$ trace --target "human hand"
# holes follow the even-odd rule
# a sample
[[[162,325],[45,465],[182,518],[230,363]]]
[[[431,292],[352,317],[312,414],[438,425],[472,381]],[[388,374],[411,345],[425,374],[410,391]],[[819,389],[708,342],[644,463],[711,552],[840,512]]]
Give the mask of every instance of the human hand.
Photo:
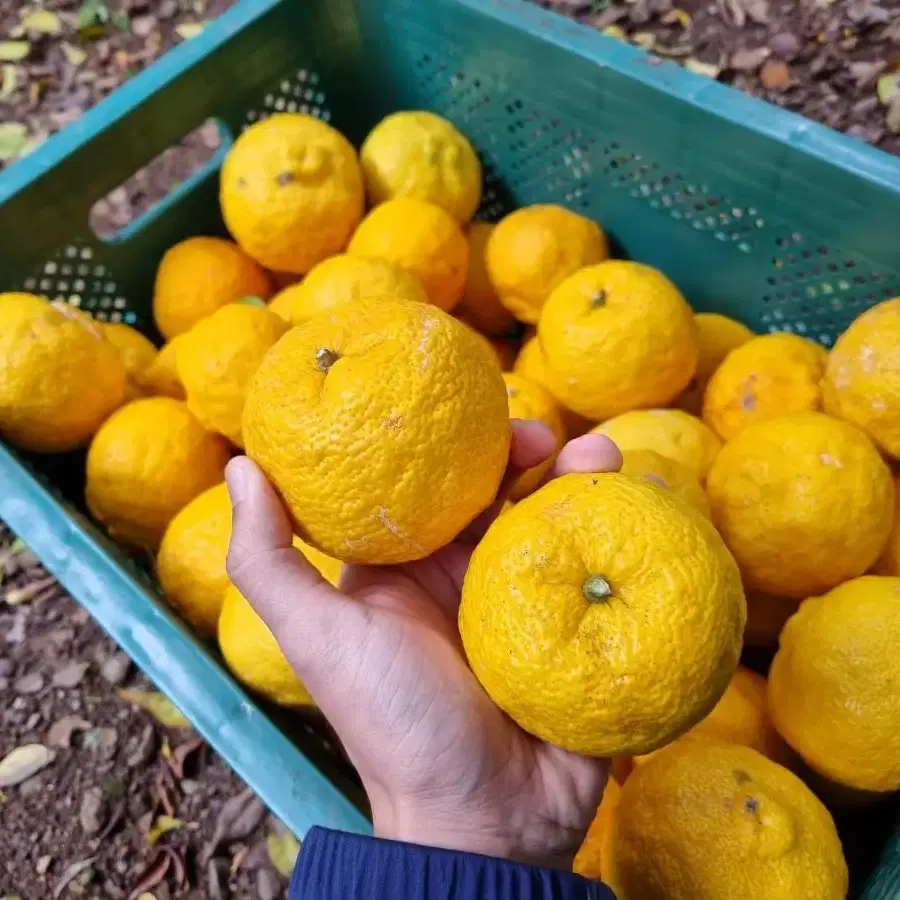
[[[462,583],[473,548],[501,509],[506,492],[519,474],[547,458],[554,451],[551,431],[536,422],[514,421],[508,472],[496,502],[452,543],[426,559],[400,566],[346,567],[338,590],[329,585],[292,545],[292,522],[280,499],[259,468],[245,456],[232,460],[225,473],[235,510],[227,570],[232,580],[271,629],[283,652],[339,736],[369,795],[377,837],[473,852],[545,866],[569,868],[595,811],[607,777],[607,761],[582,757],[543,742],[522,730],[492,702],[467,666],[457,624]],[[612,441],[599,435],[584,435],[563,447],[548,477],[571,472],[615,471],[622,458]]]

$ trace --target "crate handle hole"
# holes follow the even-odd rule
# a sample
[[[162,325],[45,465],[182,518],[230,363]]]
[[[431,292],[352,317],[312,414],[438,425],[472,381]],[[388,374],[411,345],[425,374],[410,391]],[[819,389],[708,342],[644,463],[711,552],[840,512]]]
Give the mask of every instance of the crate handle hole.
[[[90,229],[102,242],[115,244],[128,241],[212,173],[217,171],[234,138],[229,126],[222,119],[210,118],[183,137],[94,204],[89,215]]]

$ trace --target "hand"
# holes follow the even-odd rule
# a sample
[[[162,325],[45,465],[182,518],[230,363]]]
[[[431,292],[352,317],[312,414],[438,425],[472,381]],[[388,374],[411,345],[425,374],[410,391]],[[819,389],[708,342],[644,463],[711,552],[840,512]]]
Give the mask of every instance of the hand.
[[[547,458],[553,451],[552,434],[537,422],[515,421],[507,474],[498,501],[454,542],[426,559],[397,567],[346,567],[339,590],[331,587],[292,545],[292,524],[283,504],[259,468],[245,456],[231,461],[225,474],[234,506],[233,533],[228,558],[228,574],[271,629],[288,660],[338,734],[361,777],[370,800],[377,837],[485,854],[539,865],[569,868],[598,804],[607,776],[607,762],[582,757],[550,745],[524,732],[491,701],[467,666],[457,625],[462,582],[473,548],[500,509],[507,489],[520,473]],[[617,471],[622,459],[614,444],[603,436],[588,434],[569,443],[559,454],[549,477],[567,472]]]

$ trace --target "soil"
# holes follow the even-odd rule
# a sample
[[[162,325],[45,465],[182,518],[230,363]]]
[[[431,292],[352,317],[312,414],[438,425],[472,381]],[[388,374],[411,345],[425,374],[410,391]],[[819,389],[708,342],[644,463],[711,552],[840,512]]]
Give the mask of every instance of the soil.
[[[152,686],[24,548],[0,524],[0,758],[23,746],[30,765],[44,765],[19,783],[0,788],[0,828],[4,850],[0,864],[0,900],[77,897],[90,898],[275,898],[284,895],[285,881],[272,864],[267,837],[291,848],[280,824],[268,814],[221,759],[188,729],[169,728],[118,695],[121,688],[152,692]],[[900,155],[900,0],[681,0],[551,0],[544,5],[698,71]],[[66,125],[176,43],[192,38],[208,20],[232,4],[227,0],[0,0],[0,171]],[[190,135],[99,204],[92,220],[99,233],[114,232],[210,157],[219,139],[207,126]]]

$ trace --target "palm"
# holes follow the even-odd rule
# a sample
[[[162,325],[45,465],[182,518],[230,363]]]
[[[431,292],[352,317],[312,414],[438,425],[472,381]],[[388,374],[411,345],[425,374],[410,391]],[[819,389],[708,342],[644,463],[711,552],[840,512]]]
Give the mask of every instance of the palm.
[[[606,765],[553,747],[525,733],[494,705],[467,666],[456,624],[462,583],[472,549],[499,508],[499,502],[454,543],[425,560],[399,567],[348,567],[339,591],[329,586],[292,546],[292,524],[275,492],[255,465],[239,458],[229,465],[228,478],[235,504],[228,573],[275,634],[281,648],[340,737],[361,776],[371,800],[377,834],[452,849],[466,849],[543,864],[568,866],[594,812],[606,777]],[[587,436],[568,445],[558,456],[553,472],[610,470],[621,464],[617,449],[603,437]],[[551,453],[552,435],[536,423],[516,423],[507,483]]]

